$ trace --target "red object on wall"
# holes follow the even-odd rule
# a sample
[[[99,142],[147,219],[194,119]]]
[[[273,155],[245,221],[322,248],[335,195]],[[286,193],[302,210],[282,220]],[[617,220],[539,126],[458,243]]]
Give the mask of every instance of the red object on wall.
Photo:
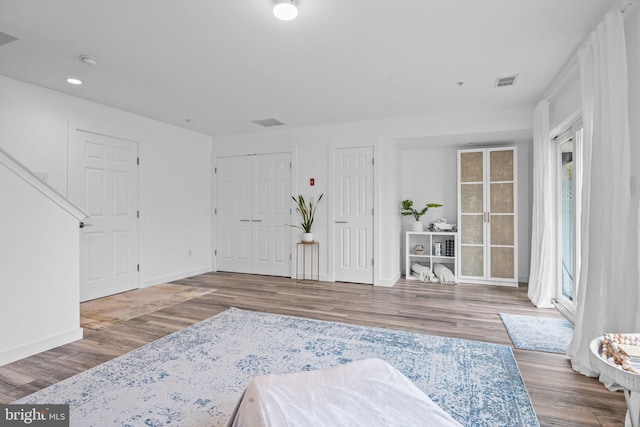
[[[314,186],[315,184],[315,180],[314,178],[310,178],[310,186]]]

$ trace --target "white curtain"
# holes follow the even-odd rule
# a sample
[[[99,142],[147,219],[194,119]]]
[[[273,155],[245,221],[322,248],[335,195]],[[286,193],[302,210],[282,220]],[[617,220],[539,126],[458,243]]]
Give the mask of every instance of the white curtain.
[[[530,273],[528,289],[528,297],[536,307],[553,308],[551,300],[555,295],[555,244],[551,228],[554,225],[552,207],[548,202],[549,197],[553,194],[550,177],[551,169],[550,149],[549,100],[543,100],[537,104],[533,112],[533,199],[531,249]]]
[[[638,300],[638,221],[630,213],[631,200],[630,187],[630,150],[628,112],[628,80],[623,15],[617,10],[606,15],[604,20],[591,35],[586,45],[579,52],[584,131],[583,146],[583,164],[581,268],[578,284],[577,310],[574,335],[567,349],[574,369],[588,376],[599,376],[598,368],[592,364],[589,357],[589,341],[607,332],[632,332],[639,325]],[[600,380],[609,387],[613,387],[611,380],[601,376]]]

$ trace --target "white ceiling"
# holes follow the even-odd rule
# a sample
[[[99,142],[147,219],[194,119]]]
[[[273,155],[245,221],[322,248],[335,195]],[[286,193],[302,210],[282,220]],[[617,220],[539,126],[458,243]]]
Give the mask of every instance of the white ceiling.
[[[0,47],[0,74],[214,136],[261,130],[252,120],[275,118],[292,127],[413,115],[473,108],[484,109],[535,104],[558,72],[616,1],[601,0],[299,0],[299,17],[291,22],[274,19],[271,0],[0,0],[0,31],[19,39]],[[494,89],[495,78],[518,73],[516,86]],[[99,59],[97,67],[87,66],[77,58],[84,53]],[[86,83],[78,88],[64,82],[67,76],[77,76]]]

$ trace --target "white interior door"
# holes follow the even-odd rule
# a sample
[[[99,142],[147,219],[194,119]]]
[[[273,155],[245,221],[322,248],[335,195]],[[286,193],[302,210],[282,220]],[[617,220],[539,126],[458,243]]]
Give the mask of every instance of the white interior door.
[[[334,151],[334,201],[333,206],[334,228],[334,276],[336,281],[373,284],[373,147],[358,147],[356,148],[339,148]]]
[[[222,157],[217,159],[217,206],[216,210],[217,230],[217,269],[221,271],[228,271],[244,273],[251,273],[251,230],[251,158],[246,156],[238,157]]]
[[[80,294],[81,302],[137,288],[138,284],[138,197],[137,145],[135,142],[75,129],[78,180],[70,194],[75,202],[85,209],[90,215],[81,231],[80,252]]]
[[[217,159],[216,187],[217,191],[216,225],[217,235],[217,270],[224,271],[284,276],[290,276],[291,254],[290,229],[286,225],[290,220],[290,200],[291,174],[289,153],[275,153],[246,156],[221,157]]]
[[[269,275],[286,276],[290,275],[290,228],[284,225],[290,221],[290,193],[290,157],[287,153],[252,156],[252,179],[253,183],[252,200],[252,234],[253,262],[252,269],[253,273]]]

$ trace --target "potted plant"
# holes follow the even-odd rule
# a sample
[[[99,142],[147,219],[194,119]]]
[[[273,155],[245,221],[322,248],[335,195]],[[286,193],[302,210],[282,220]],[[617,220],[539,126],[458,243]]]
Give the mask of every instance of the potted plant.
[[[300,225],[290,225],[290,226],[299,228],[303,230],[302,242],[313,242],[312,226],[314,221],[315,212],[317,208],[317,205],[324,195],[322,193],[318,199],[315,206],[311,200],[307,203],[302,195],[297,196],[299,197],[292,196],[292,199],[296,202],[297,206],[296,210],[301,214],[302,218]]]
[[[424,215],[430,208],[435,208],[443,206],[437,203],[427,203],[424,208],[418,211],[413,207],[413,200],[407,199],[402,201],[402,210],[401,214],[404,216],[413,215],[416,221],[412,225],[412,231],[416,231],[420,232],[424,231],[424,224],[420,221],[420,217]]]

